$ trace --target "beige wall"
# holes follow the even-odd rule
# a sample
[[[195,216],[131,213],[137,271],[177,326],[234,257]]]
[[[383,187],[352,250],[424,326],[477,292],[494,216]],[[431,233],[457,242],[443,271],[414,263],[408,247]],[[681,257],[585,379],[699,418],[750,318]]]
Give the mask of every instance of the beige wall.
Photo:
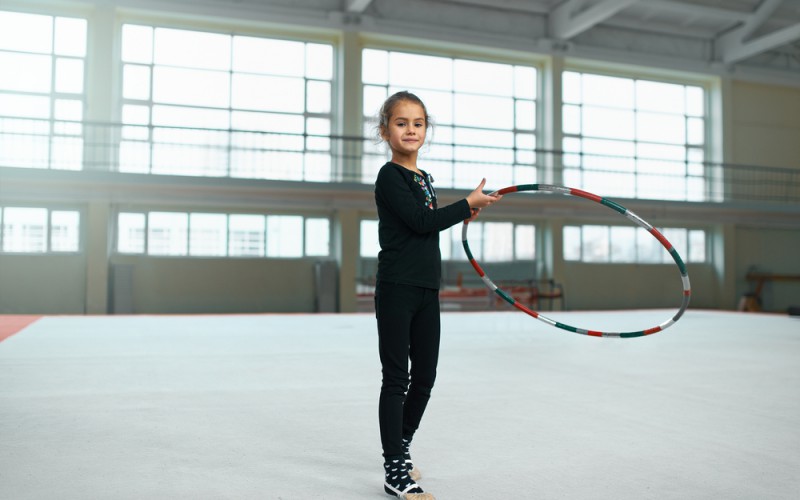
[[[732,130],[729,136],[733,143],[731,150],[733,157],[726,160],[731,163],[792,168],[800,168],[800,87],[787,87],[745,82],[733,82],[731,87],[733,108],[731,120]]]
[[[0,313],[11,314],[83,314],[85,310],[87,260],[84,254],[70,255],[16,255],[0,254]]]
[[[195,258],[159,258],[139,256],[114,256],[111,266],[124,265],[130,266],[132,282],[132,313],[214,313],[313,312],[315,304],[314,299],[313,259],[217,259]],[[113,277],[110,289],[114,290]]]

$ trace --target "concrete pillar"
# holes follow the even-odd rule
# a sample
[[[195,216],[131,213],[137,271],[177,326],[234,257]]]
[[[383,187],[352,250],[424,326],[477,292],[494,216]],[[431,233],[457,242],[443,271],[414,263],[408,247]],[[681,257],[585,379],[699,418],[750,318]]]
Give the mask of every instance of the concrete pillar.
[[[540,125],[540,148],[550,151],[561,151],[563,139],[562,112],[562,94],[564,63],[564,57],[554,56],[549,58],[543,68],[542,87],[540,104],[543,108],[544,123]],[[542,183],[563,184],[563,159],[561,154],[548,153],[545,157],[540,159],[540,164],[546,168],[540,169],[538,181]]]
[[[362,61],[361,52],[362,48],[358,33],[354,31],[345,31],[342,35],[341,44],[337,62],[339,79],[338,100],[339,130],[343,138],[339,147],[341,181],[350,182],[360,182],[361,174],[361,166],[360,161],[363,145],[359,139],[363,134],[363,114],[361,88]]]
[[[101,202],[93,202],[88,205],[86,217],[86,247],[87,272],[86,279],[86,303],[85,310],[87,314],[106,314],[108,310],[109,263],[111,236],[111,210],[109,204]]]
[[[360,219],[357,209],[341,209],[336,212],[334,223],[334,233],[335,247],[337,252],[336,257],[339,267],[339,312],[355,312],[357,308],[356,291],[357,269],[360,247]]]

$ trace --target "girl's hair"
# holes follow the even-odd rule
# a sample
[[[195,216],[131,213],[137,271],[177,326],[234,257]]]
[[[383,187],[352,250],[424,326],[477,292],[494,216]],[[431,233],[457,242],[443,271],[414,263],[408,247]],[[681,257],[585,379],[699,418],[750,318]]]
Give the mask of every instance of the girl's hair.
[[[418,96],[408,91],[400,91],[387,98],[379,110],[378,117],[377,131],[379,139],[383,141],[383,134],[387,129],[393,110],[400,102],[407,101],[417,104],[422,108],[425,118],[426,128],[432,127],[431,118],[427,111],[426,106]]]

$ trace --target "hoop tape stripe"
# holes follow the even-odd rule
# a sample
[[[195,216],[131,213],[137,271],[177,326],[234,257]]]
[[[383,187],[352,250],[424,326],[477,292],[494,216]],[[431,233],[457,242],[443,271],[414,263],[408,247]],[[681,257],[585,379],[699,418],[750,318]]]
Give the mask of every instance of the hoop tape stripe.
[[[687,309],[690,301],[691,291],[690,282],[685,264],[677,251],[665,237],[656,229],[640,217],[616,202],[582,190],[563,186],[543,184],[521,184],[501,189],[495,192],[502,195],[517,192],[527,191],[559,193],[583,198],[603,205],[625,216],[630,220],[645,229],[659,241],[671,255],[679,269],[683,286],[682,301],[679,309],[675,315],[658,326],[638,331],[624,332],[610,332],[582,329],[556,321],[525,306],[514,299],[512,295],[498,287],[493,282],[474,258],[470,250],[467,239],[468,221],[464,222],[462,232],[462,244],[470,263],[487,287],[517,309],[541,321],[559,329],[594,337],[633,338],[650,335],[664,330],[679,320]]]

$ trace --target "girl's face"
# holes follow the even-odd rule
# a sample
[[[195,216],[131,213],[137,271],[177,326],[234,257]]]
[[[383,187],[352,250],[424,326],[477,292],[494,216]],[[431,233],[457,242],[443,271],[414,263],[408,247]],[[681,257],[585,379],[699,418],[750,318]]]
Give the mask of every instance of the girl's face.
[[[418,104],[408,101],[402,101],[394,106],[382,136],[388,143],[395,156],[408,157],[415,156],[424,143],[426,135],[427,126],[424,109]]]

